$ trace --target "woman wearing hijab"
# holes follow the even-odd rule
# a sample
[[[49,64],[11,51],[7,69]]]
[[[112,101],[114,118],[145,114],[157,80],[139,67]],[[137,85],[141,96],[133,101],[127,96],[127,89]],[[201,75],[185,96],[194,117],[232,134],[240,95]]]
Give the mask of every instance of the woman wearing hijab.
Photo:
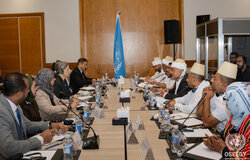
[[[250,83],[239,82],[235,82],[228,86],[226,92],[226,98],[228,109],[231,114],[230,119],[226,125],[222,136],[217,135],[207,136],[207,139],[204,140],[204,144],[210,149],[221,153],[223,158],[250,158]],[[229,139],[232,138],[232,134],[237,134],[237,138]]]
[[[43,121],[47,116],[49,116],[55,114],[59,112],[63,112],[67,110],[67,108],[59,102],[59,99],[55,96],[53,92],[54,88],[54,81],[55,83],[54,73],[53,71],[47,68],[42,68],[38,73],[35,79],[37,88],[37,91],[35,99],[38,105],[39,109],[40,115]],[[77,101],[73,101],[71,105],[73,108],[77,106],[78,104],[78,102]]]
[[[71,71],[69,67],[68,63],[61,61],[56,61],[54,66],[55,72],[55,79],[54,90],[54,94],[58,97],[56,98],[63,99],[69,99],[72,94],[72,90],[69,87],[68,81],[67,80],[70,76]]]
[[[35,100],[36,93],[35,80],[34,82],[32,76],[27,76],[29,81],[29,84],[30,92],[29,92],[27,97],[25,101],[20,104],[21,108],[22,108],[23,112],[26,117],[27,118],[32,121],[41,121],[41,119],[38,106]]]

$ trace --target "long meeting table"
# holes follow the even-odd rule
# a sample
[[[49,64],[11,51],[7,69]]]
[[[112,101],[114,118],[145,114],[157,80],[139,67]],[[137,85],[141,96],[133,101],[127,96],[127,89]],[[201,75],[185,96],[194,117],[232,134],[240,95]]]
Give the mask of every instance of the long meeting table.
[[[124,130],[123,126],[116,126],[112,125],[112,118],[116,116],[116,112],[122,105],[119,101],[118,91],[118,87],[110,87],[108,94],[108,100],[104,102],[104,106],[108,106],[103,108],[105,116],[104,118],[95,118],[94,122],[92,125],[96,133],[100,138],[100,142],[99,149],[87,150],[83,150],[80,145],[81,153],[79,159],[90,160],[121,160],[125,158],[124,151]],[[144,107],[142,94],[137,92],[135,94],[135,98],[132,98],[130,93],[130,103],[124,103],[125,107],[129,106],[130,110],[130,121],[136,122],[135,121],[138,115],[140,116],[145,126],[145,130],[137,130],[135,133],[137,137],[139,144],[127,144],[127,156],[128,160],[143,160],[141,149],[141,143],[145,137],[148,141],[148,142],[152,149],[155,160],[163,160],[170,159],[165,149],[169,147],[165,139],[157,139],[160,131],[154,121],[150,120],[153,114],[157,113],[159,111],[150,111]],[[124,90],[129,89],[129,80],[125,78]],[[93,136],[93,134],[90,130],[88,136]],[[61,144],[58,148],[62,148]]]

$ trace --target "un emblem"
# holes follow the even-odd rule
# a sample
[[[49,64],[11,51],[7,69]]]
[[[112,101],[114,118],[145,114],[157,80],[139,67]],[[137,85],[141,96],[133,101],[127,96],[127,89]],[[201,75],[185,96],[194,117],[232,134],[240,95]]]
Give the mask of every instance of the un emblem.
[[[227,136],[225,141],[227,146],[230,150],[241,150],[245,145],[246,141],[244,135],[239,135],[236,133],[232,134],[230,134]]]

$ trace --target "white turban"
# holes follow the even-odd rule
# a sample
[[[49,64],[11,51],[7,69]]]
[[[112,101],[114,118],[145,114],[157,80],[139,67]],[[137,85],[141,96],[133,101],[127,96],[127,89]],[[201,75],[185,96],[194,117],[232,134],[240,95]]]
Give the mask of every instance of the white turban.
[[[173,62],[173,58],[168,56],[166,56],[162,61],[163,64],[167,66],[170,65],[168,64]]]
[[[153,66],[155,66],[159,64],[162,64],[161,59],[159,57],[155,57],[152,63]]]
[[[186,71],[187,67],[187,66],[184,60],[182,59],[177,59],[177,60],[173,62],[171,67],[174,68],[175,68]]]

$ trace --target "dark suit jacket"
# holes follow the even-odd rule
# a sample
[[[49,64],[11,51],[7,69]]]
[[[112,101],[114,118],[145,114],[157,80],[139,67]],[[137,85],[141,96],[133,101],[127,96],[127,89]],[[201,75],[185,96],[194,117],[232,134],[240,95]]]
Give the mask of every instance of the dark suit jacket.
[[[77,66],[71,73],[70,78],[70,87],[72,88],[73,92],[73,94],[76,94],[79,90],[81,87],[86,86],[92,84],[92,79],[87,77],[84,73],[83,71],[82,74]]]
[[[173,89],[169,90],[169,93],[165,95],[165,97],[163,98],[168,99],[170,99],[171,100],[178,97],[181,97],[187,94],[191,89],[192,88],[189,88],[187,83],[186,80],[188,75],[186,74],[182,79],[177,90],[177,94],[175,94],[176,85],[176,81],[175,84],[175,85]]]
[[[56,79],[54,85],[54,94],[55,94],[57,98],[62,99],[68,99],[72,94],[72,92],[69,94],[67,91],[66,87],[62,78],[58,75],[55,76]]]
[[[2,95],[0,95],[0,134],[1,132],[0,141],[0,160],[5,159],[17,154],[18,153],[25,153],[32,150],[40,149],[41,147],[41,143],[38,138],[29,138],[25,140],[21,140],[22,138],[22,134],[18,123],[13,112],[9,103],[6,98]],[[43,131],[49,128],[49,123],[47,122],[34,122],[30,121],[23,115],[22,110],[19,106],[18,108],[21,113],[22,125],[25,135],[30,134],[30,135],[36,133],[40,131]]]
[[[250,66],[247,66],[244,72],[242,72],[242,70],[238,68],[237,77],[237,81],[241,81],[246,82],[250,81]]]

